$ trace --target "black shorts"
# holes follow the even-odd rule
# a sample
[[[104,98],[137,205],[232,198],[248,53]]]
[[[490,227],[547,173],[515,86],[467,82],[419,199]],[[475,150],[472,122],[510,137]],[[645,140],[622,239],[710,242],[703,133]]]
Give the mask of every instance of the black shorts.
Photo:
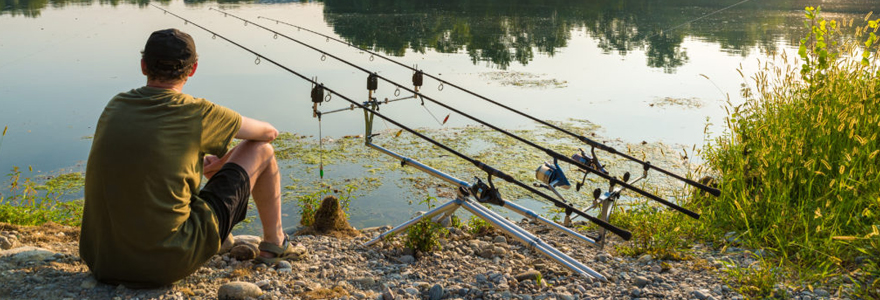
[[[240,166],[234,163],[225,163],[221,169],[210,178],[198,196],[210,205],[218,219],[218,228],[221,239],[221,243],[225,241],[234,226],[246,218],[248,202],[250,195],[250,183],[248,173]]]

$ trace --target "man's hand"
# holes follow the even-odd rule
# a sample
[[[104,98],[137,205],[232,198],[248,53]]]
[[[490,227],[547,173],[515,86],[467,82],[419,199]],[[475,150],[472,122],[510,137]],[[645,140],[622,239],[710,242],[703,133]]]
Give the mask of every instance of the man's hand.
[[[242,123],[238,132],[235,136],[235,138],[249,140],[271,142],[278,136],[278,131],[270,124],[266,122],[257,120],[242,116]]]
[[[205,155],[203,162],[203,166],[204,170],[203,173],[206,178],[209,179],[220,170],[225,162],[220,158],[216,156],[212,155]]]

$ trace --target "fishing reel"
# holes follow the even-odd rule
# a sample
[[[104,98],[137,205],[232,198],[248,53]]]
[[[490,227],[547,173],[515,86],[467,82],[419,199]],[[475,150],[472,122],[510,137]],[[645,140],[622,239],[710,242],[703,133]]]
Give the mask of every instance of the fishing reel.
[[[492,177],[493,176],[489,175],[488,180],[489,184],[488,185],[478,178],[476,177],[474,178],[475,182],[471,186],[471,194],[476,198],[478,202],[483,203],[487,203],[499,206],[504,206],[504,201],[501,197],[499,192],[492,182]]]
[[[599,160],[595,152],[594,146],[590,151],[592,155],[587,154],[582,148],[578,148],[578,153],[573,154],[571,158],[576,161],[592,169],[603,173],[608,175],[608,172],[603,165]],[[581,180],[576,183],[576,191],[579,191],[584,184],[587,176],[590,173],[583,170],[578,169],[578,171],[585,173],[584,174]]]
[[[558,159],[554,158],[553,162],[546,161],[536,169],[536,179],[540,181],[540,183],[536,183],[535,186],[549,189],[561,199],[564,201],[564,197],[555,189],[558,187],[565,189],[570,189],[571,185],[558,163]]]

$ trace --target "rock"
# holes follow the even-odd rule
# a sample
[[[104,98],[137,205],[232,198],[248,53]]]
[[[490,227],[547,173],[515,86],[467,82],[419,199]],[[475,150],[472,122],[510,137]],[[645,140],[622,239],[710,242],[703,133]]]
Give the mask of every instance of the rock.
[[[631,294],[634,297],[638,297],[642,294],[642,290],[639,288],[637,287],[632,289]]]
[[[0,236],[0,250],[7,250],[12,248],[16,246],[16,239],[15,239],[11,236]]]
[[[400,263],[411,264],[415,262],[415,258],[411,255],[404,255],[399,258]]]
[[[435,284],[435,285],[431,287],[428,293],[428,299],[431,300],[439,300],[442,298],[443,294],[443,289],[441,285],[439,284]]]
[[[420,292],[416,289],[412,287],[409,287],[403,290],[408,294],[412,296],[418,295],[419,293]]]
[[[224,254],[230,252],[234,245],[235,241],[234,237],[230,234],[227,238],[221,245],[220,250],[219,248],[218,254]]]
[[[649,254],[644,254],[637,259],[638,262],[642,264],[645,264],[653,260],[652,256]]]
[[[261,238],[256,236],[250,235],[239,235],[234,237],[235,243],[234,241],[234,246],[237,246],[243,244],[250,244],[257,247],[262,240]]]
[[[573,295],[566,293],[559,293],[556,295],[558,299],[563,300],[574,300],[574,299]]]
[[[538,277],[541,277],[541,273],[536,270],[532,269],[525,272],[519,274],[515,276],[516,280],[521,282],[527,280],[537,280]]]
[[[495,253],[494,254],[494,249],[490,247],[485,247],[487,248],[484,248],[480,251],[479,256],[485,258],[489,259],[493,257]]]
[[[829,292],[823,289],[815,289],[814,292],[818,297],[827,298],[828,298],[832,295]]]
[[[382,292],[382,299],[387,300],[393,300],[395,299],[395,295],[391,289],[386,285],[385,285]]]
[[[45,259],[53,256],[55,253],[49,250],[42,248],[29,246],[22,247],[1,251],[0,252],[0,260],[7,260],[14,264],[21,264],[29,262],[41,262]]]
[[[242,261],[250,260],[255,258],[259,252],[258,251],[257,247],[250,244],[240,244],[233,247],[230,252],[231,256],[237,260]]]
[[[611,260],[612,258],[609,254],[605,253],[601,253],[596,256],[596,260],[600,262],[606,262]]]
[[[706,290],[694,290],[692,294],[695,297],[698,299],[702,300],[706,300],[710,295],[708,291]]]
[[[507,244],[507,240],[505,236],[501,235],[494,237],[494,243]]]
[[[360,277],[353,280],[352,281],[364,287],[369,287],[375,284],[376,280],[372,277],[366,276],[364,277]]]
[[[264,288],[270,284],[272,282],[269,280],[262,280],[255,283],[258,287],[263,288]]]
[[[80,284],[80,287],[84,289],[90,289],[94,288],[97,284],[97,280],[94,278],[90,276]]]
[[[635,279],[635,285],[640,288],[644,288],[647,285],[651,283],[651,280],[643,276],[637,276]]]
[[[255,298],[261,296],[263,293],[261,289],[256,285],[252,283],[237,281],[227,283],[220,287],[217,294],[218,299],[223,300],[242,300],[250,298]]]
[[[292,265],[288,261],[284,260],[280,260],[276,265],[276,269],[278,270],[287,269],[292,269]]]
[[[499,256],[503,256],[505,255],[507,251],[502,247],[494,247],[494,251],[493,249],[494,254]]]

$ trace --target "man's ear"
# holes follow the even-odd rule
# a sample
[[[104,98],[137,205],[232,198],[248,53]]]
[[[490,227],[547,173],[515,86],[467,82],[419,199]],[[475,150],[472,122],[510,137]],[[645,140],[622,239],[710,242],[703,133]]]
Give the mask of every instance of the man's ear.
[[[195,73],[197,69],[198,65],[198,62],[196,62],[193,64],[193,68],[190,74],[189,73],[189,77],[192,77]]]
[[[145,62],[142,58],[140,62],[140,63],[143,75],[147,75],[147,67]]]

